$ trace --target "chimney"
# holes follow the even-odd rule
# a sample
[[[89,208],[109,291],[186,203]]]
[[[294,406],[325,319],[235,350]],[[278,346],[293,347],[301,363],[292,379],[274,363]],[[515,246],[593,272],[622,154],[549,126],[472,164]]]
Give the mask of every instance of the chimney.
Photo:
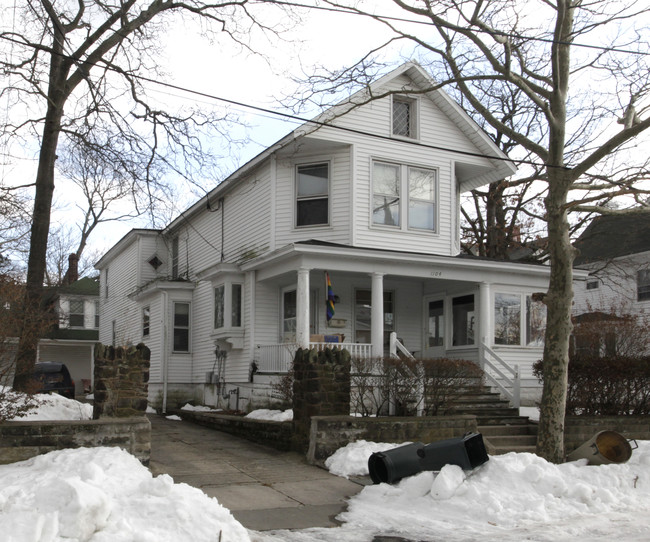
[[[78,264],[79,258],[76,253],[71,253],[68,258],[68,269],[61,284],[65,286],[73,283],[77,281],[79,277],[78,274]]]

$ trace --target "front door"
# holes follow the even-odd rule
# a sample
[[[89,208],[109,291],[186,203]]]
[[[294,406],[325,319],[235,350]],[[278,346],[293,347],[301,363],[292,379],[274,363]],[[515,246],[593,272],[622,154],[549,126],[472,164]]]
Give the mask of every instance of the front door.
[[[423,359],[445,357],[445,329],[444,306],[444,298],[433,296],[426,296],[424,299],[423,317],[424,327],[424,338]]]

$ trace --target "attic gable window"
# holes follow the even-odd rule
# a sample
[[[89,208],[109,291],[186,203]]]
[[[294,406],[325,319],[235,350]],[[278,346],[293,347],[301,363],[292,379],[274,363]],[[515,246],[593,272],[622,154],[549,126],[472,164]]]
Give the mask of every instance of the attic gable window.
[[[297,187],[296,188],[297,199],[296,208],[296,226],[317,226],[329,224],[329,163],[317,163],[319,164],[301,165],[297,167],[296,178]]]
[[[413,99],[394,95],[392,105],[392,134],[399,137],[413,138],[417,138],[416,127],[416,101]]]

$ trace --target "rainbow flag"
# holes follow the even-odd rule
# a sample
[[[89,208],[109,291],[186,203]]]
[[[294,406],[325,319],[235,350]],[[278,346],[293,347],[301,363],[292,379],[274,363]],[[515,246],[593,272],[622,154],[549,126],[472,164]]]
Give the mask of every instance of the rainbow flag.
[[[327,323],[331,320],[335,313],[334,300],[334,295],[332,289],[331,281],[330,280],[329,275],[326,271],[326,284],[327,290],[326,309]]]

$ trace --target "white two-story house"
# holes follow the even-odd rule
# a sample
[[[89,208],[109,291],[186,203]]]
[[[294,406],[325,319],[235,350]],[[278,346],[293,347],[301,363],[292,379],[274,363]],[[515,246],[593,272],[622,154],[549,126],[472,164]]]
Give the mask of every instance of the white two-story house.
[[[391,331],[416,357],[452,357],[497,363],[498,357],[520,375],[523,398],[538,398],[540,387],[530,368],[541,355],[546,311],[531,295],[548,289],[548,267],[459,256],[459,200],[463,192],[512,175],[516,168],[448,95],[440,90],[418,93],[432,82],[416,63],[407,63],[372,84],[372,94],[391,92],[383,98],[354,108],[368,96],[365,90],[287,135],[227,178],[162,230],[133,230],[108,251],[95,266],[101,271],[100,342],[118,345],[143,342],[151,349],[150,400],[158,405],[192,398],[213,406],[237,396],[239,409],[267,397],[269,376],[287,371],[294,349],[339,339],[354,356],[382,356],[388,351]],[[327,276],[331,284],[335,315],[327,316]],[[507,367],[501,369],[506,377],[512,376]]]

